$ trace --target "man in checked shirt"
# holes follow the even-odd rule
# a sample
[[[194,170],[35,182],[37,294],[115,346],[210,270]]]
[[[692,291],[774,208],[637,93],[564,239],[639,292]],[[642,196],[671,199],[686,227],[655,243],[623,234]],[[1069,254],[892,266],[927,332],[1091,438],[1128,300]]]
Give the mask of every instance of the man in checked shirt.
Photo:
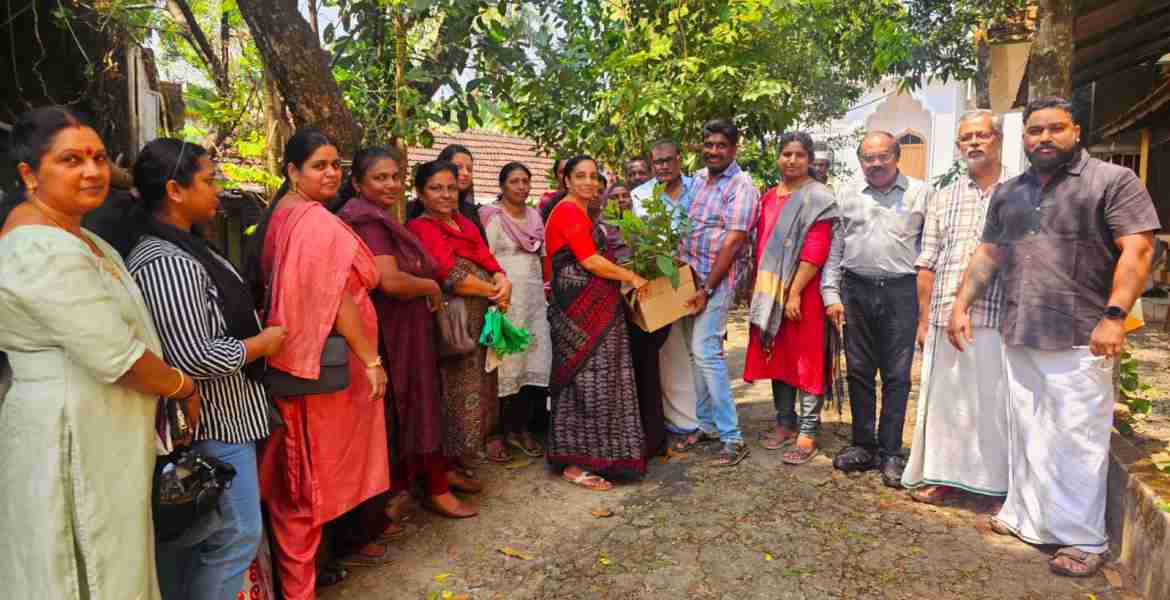
[[[922,380],[917,406],[917,417],[910,458],[901,481],[916,501],[939,505],[958,490],[1002,500],[1008,485],[1007,392],[1004,371],[1002,341],[997,329],[1003,302],[1001,285],[993,281],[970,309],[974,341],[969,352],[960,352],[947,342],[947,326],[959,284],[980,240],[991,196],[1001,183],[1011,177],[1000,160],[1003,135],[1002,118],[987,110],[977,110],[961,116],[956,144],[968,171],[949,186],[935,193],[927,208],[922,251],[916,264],[919,312],[917,343],[924,350]]]

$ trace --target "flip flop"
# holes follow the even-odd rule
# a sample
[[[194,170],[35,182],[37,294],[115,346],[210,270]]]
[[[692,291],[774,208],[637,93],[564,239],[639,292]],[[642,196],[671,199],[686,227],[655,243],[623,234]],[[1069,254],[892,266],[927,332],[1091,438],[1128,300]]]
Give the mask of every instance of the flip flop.
[[[1050,570],[1055,574],[1072,577],[1089,577],[1095,575],[1105,563],[1108,552],[1097,554],[1086,552],[1073,547],[1063,547],[1058,550],[1049,562]],[[1068,559],[1079,568],[1071,569],[1059,564],[1058,560],[1063,557]]]
[[[798,446],[794,446],[784,453],[781,458],[782,462],[789,465],[799,465],[804,464],[810,461],[814,458],[819,455],[819,450],[816,446],[807,450],[803,449]]]
[[[507,445],[514,447],[529,457],[535,458],[544,457],[544,449],[537,444],[536,448],[531,449],[524,445],[523,441],[512,438],[506,440]]]
[[[612,483],[599,476],[583,470],[576,478],[571,478],[562,472],[562,479],[569,482],[589,490],[602,492],[611,490],[613,486]],[[590,481],[596,482],[599,481],[603,484],[589,484]]]

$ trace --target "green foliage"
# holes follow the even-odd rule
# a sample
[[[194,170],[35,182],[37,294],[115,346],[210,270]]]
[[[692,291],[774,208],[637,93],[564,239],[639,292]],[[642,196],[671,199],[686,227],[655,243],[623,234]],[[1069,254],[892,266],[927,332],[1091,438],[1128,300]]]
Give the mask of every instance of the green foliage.
[[[966,162],[961,159],[956,159],[948,170],[935,178],[932,183],[935,189],[942,189],[952,184],[967,173]]]
[[[606,221],[618,225],[623,239],[633,252],[630,261],[626,266],[640,276],[648,280],[663,276],[670,278],[673,286],[677,289],[680,284],[680,268],[674,257],[679,243],[690,231],[689,222],[661,198],[663,183],[657,183],[650,198],[641,203],[646,213],[644,217],[639,217],[631,211],[621,212],[612,204],[605,209]]]
[[[1128,406],[1134,415],[1148,415],[1151,411],[1152,405],[1147,393],[1152,389],[1152,386],[1140,380],[1137,370],[1137,362],[1129,351],[1123,351],[1120,360],[1120,390],[1123,402]]]
[[[472,56],[481,63],[501,54],[515,60],[515,50],[507,44],[520,33],[503,14],[513,2],[506,0],[338,0],[332,3],[340,6],[340,27],[330,24],[323,33],[325,46],[334,53],[333,71],[343,91],[345,100],[365,130],[365,143],[386,143],[398,138],[410,145],[431,146],[436,126],[456,125],[463,130],[499,121],[502,115],[498,106],[481,92],[482,78],[465,78],[465,69],[473,65]],[[401,65],[402,77],[399,86],[397,72]]]

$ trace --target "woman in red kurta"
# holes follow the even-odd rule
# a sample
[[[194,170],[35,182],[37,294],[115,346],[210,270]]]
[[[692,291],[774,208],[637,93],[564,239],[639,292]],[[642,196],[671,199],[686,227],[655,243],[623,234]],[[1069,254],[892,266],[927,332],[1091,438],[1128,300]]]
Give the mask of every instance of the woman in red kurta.
[[[253,283],[270,283],[267,325],[284,325],[289,333],[280,352],[269,359],[269,367],[312,380],[320,374],[320,356],[326,337],[335,329],[349,344],[349,388],[333,393],[275,399],[284,427],[274,430],[262,449],[260,459],[261,496],[269,512],[282,591],[286,600],[302,600],[315,598],[315,557],[322,538],[322,526],[389,488],[389,466],[383,402],[387,381],[377,350],[377,318],[368,291],[378,284],[378,274],[372,254],[356,234],[323,206],[336,195],[341,175],[337,150],[323,134],[314,130],[301,130],[290,139],[284,153],[288,191],[279,195],[257,232],[260,251],[252,250],[248,267]]]
[[[800,250],[799,265],[785,296],[784,318],[770,348],[763,348],[761,332],[753,326],[750,330],[744,377],[745,381],[772,379],[774,400],[777,411],[777,427],[763,436],[763,446],[770,450],[796,444],[781,457],[788,464],[802,464],[816,455],[816,441],[826,384],[825,370],[826,326],[825,309],[820,291],[821,270],[828,257],[832,233],[832,220],[814,222],[805,235]],[[793,193],[813,181],[808,175],[813,153],[811,137],[805,140],[794,134],[792,140],[782,139],[778,165],[783,176],[781,184],[767,192],[761,199],[761,209],[756,231],[756,257],[758,270],[773,231]]]
[[[483,329],[487,310],[493,302],[502,312],[506,312],[510,301],[512,285],[491,252],[475,224],[458,211],[457,166],[447,161],[431,161],[418,166],[415,177],[415,187],[423,213],[407,223],[407,229],[417,237],[435,265],[435,277],[447,296],[462,296],[467,312],[469,329],[476,335]],[[494,462],[508,462],[510,456],[501,438],[487,439],[498,411],[496,372],[485,372],[486,348],[478,347],[471,353],[439,359],[439,369],[442,380],[444,447],[447,457],[468,474],[473,463],[481,456]],[[437,506],[431,507],[447,516],[456,516]]]

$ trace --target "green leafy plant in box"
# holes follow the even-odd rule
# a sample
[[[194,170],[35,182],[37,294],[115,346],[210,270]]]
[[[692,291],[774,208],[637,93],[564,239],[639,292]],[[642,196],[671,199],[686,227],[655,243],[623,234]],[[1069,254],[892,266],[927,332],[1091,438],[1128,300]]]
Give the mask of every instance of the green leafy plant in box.
[[[640,217],[631,211],[622,211],[613,203],[605,208],[604,214],[606,221],[618,227],[623,239],[632,251],[631,257],[625,266],[647,280],[668,277],[676,290],[680,284],[680,266],[674,257],[680,241],[690,233],[690,226],[683,208],[673,206],[662,200],[664,185],[659,181],[654,187],[651,197],[641,203],[646,215]]]

